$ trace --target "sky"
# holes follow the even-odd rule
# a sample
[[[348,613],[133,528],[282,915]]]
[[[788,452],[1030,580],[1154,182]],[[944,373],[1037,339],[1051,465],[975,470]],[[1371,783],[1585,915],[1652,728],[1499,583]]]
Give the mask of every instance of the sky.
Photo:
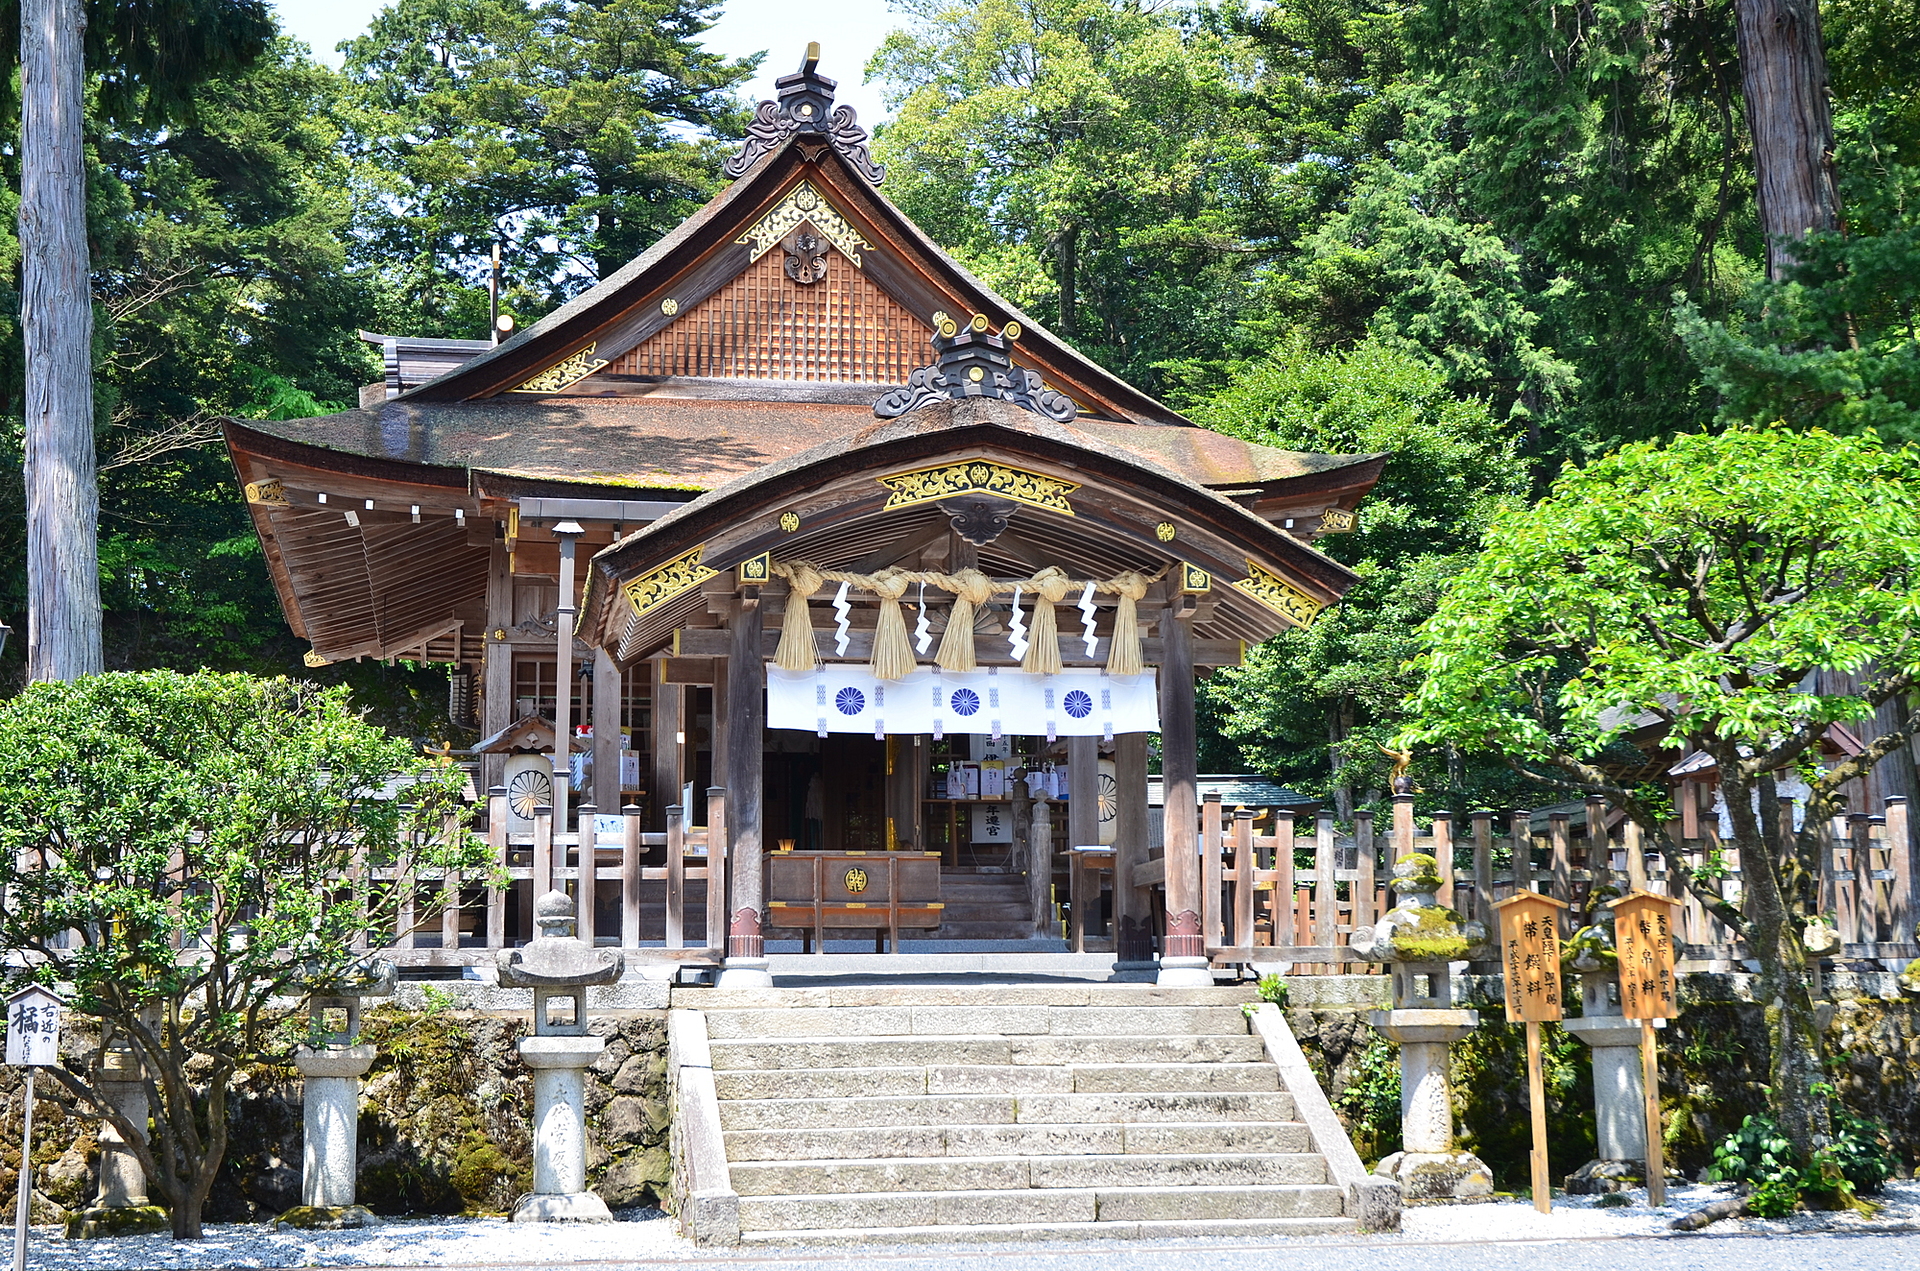
[[[773,96],[773,78],[796,70],[809,40],[822,44],[821,72],[838,80],[837,101],[854,106],[861,121],[869,125],[886,115],[876,86],[862,84],[865,64],[887,31],[900,20],[887,9],[886,0],[818,0],[804,5],[796,0],[723,0],[722,17],[706,35],[705,47],[733,58],[766,51],[760,74],[745,87],[750,101]],[[287,33],[309,44],[321,60],[336,67],[342,62],[335,46],[364,32],[374,14],[387,6],[388,0],[274,0]]]

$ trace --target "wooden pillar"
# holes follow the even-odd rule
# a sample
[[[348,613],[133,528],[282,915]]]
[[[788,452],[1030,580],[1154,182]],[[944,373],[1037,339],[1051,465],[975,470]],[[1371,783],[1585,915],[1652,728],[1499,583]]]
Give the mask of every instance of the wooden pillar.
[[[1098,774],[1098,739],[1092,736],[1068,738],[1068,805],[1067,810],[1068,848],[1099,845]],[[1084,938],[1090,932],[1099,934],[1099,873],[1083,868],[1089,860],[1085,856],[1069,853],[1070,900],[1072,907],[1072,952],[1084,952]]]
[[[731,858],[731,898],[726,963],[721,982],[729,988],[772,984],[766,969],[762,928],[763,888],[762,802],[765,705],[765,666],[761,651],[763,622],[757,595],[741,598],[729,617],[731,640],[724,700],[716,690],[715,718],[716,732],[723,716],[726,721],[725,767],[728,802],[726,817]]]
[[[593,655],[592,702],[592,782],[589,792],[595,807],[608,814],[621,809],[626,802],[622,795],[623,784],[620,777],[622,742],[622,705],[624,677],[619,666],[605,648],[596,648]]]
[[[508,553],[503,540],[495,539],[490,554],[487,588],[486,629],[484,633],[480,723],[482,736],[491,736],[513,723],[512,647],[504,637],[513,624],[513,584]],[[489,789],[504,782],[507,755],[503,754],[483,755],[482,784]]]
[[[667,830],[667,808],[683,805],[683,788],[685,784],[683,734],[687,724],[684,706],[686,695],[685,686],[664,683],[665,660],[657,659],[647,664],[652,682],[651,722],[652,726],[651,772],[649,796],[649,823],[657,833]]]
[[[1150,891],[1133,886],[1133,870],[1148,861],[1148,750],[1146,733],[1127,733],[1115,738],[1115,761],[1118,804],[1116,818],[1114,872],[1115,979],[1139,978],[1152,970],[1154,939]]]
[[[1200,911],[1200,861],[1197,852],[1197,764],[1194,673],[1189,616],[1170,605],[1163,613],[1159,625],[1163,648],[1159,687],[1162,738],[1165,826],[1165,893],[1166,923],[1158,983],[1210,987],[1212,979],[1206,958]]]

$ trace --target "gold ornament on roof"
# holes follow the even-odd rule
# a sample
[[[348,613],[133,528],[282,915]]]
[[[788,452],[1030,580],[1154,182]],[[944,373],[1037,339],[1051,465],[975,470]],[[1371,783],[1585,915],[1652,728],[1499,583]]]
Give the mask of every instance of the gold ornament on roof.
[[[679,311],[679,303],[675,297],[666,297],[660,303],[660,311],[664,316],[673,317]]]
[[[783,531],[790,534],[796,532],[800,528],[801,520],[798,514],[792,511],[786,511],[779,517],[779,525]]]
[[[997,463],[976,461],[968,463],[949,464],[879,477],[878,481],[892,491],[884,507],[888,510],[938,500],[973,491],[984,492],[1068,516],[1075,515],[1067,496],[1081,487],[1077,484]]]
[[[594,357],[598,343],[590,343],[580,350],[510,390],[517,393],[548,394],[559,392],[609,364],[607,360]]]
[[[1322,512],[1320,530],[1325,533],[1342,533],[1352,531],[1356,525],[1356,514],[1349,510],[1335,507],[1331,507]]]
[[[303,656],[303,663],[310,668],[317,668],[326,666],[331,664],[331,660],[324,657],[315,650],[310,648]]]
[[[1246,564],[1248,577],[1231,585],[1302,627],[1308,627],[1327,604],[1249,560]]]
[[[803,180],[797,187],[735,241],[751,245],[750,261],[755,261],[782,241],[803,223],[809,224],[855,267],[863,265],[858,248],[873,248],[849,220],[831,206],[809,180]]]
[[[273,507],[291,507],[291,501],[285,490],[283,483],[278,479],[270,478],[262,481],[247,483],[245,487],[246,501],[250,504]]]
[[[699,563],[705,549],[702,544],[673,560],[623,585],[621,590],[628,600],[636,617],[643,616],[688,590],[718,576],[718,572]]]
[[[1178,533],[1176,527],[1172,522],[1162,521],[1157,524],[1154,531],[1156,538],[1162,542],[1172,542]]]

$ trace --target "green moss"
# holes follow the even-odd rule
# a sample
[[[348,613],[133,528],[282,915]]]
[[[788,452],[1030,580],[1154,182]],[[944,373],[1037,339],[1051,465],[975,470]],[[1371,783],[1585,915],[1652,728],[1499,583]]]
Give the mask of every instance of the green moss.
[[[1391,946],[1403,960],[1417,962],[1447,962],[1465,958],[1470,945],[1460,931],[1460,916],[1450,909],[1436,906],[1394,910],[1398,915],[1412,915],[1412,921],[1395,920],[1390,941]]]
[[[463,1199],[466,1213],[497,1212],[502,1208],[501,1199],[522,1193],[531,1189],[531,1171],[529,1167],[508,1157],[498,1145],[477,1132],[468,1134],[455,1154],[449,1174],[449,1181]]]
[[[130,1235],[152,1234],[171,1231],[172,1226],[168,1211],[156,1205],[113,1208],[94,1208],[70,1214],[65,1223],[65,1237],[70,1240],[107,1238]]]

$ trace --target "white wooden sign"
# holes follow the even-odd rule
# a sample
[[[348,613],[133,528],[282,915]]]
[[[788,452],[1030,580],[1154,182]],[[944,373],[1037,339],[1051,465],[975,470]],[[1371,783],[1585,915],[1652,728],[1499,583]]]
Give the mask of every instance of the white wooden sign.
[[[7,998],[7,1030],[6,1063],[10,1066],[52,1066],[58,1063],[60,1020],[63,1003],[59,997],[45,987],[31,986]]]

